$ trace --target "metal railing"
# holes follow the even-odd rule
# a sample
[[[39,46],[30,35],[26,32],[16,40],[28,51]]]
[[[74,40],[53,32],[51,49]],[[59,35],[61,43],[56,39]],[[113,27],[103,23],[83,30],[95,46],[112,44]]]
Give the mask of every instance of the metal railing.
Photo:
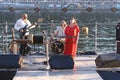
[[[80,27],[81,31],[80,33],[78,47],[78,52],[81,51],[96,51],[94,52],[101,51],[115,51],[116,49],[116,43],[115,28],[116,30],[115,25],[117,23],[112,24],[102,23],[94,22],[96,23],[90,23],[94,25],[93,27],[88,27],[89,29],[89,34],[87,36],[89,37],[85,37],[84,33],[82,31],[82,27]],[[0,48],[1,52],[7,52],[8,50],[8,46],[9,44],[12,40],[12,35],[11,28],[13,27],[14,23],[0,23],[1,29],[0,29],[2,32],[0,36],[0,45],[1,43]],[[41,24],[40,22],[39,26],[41,27],[37,27],[37,28],[30,31],[31,34],[42,34],[42,31],[45,30],[46,30],[47,33],[50,34],[50,31],[51,27],[49,25],[51,23],[43,23]],[[18,35],[16,31],[15,34],[16,32],[15,37],[18,38]],[[5,27],[6,25],[10,27],[7,27],[7,34],[6,31],[6,27]],[[44,27],[44,25],[48,25],[49,26]],[[58,23],[54,23],[57,25],[58,25]]]

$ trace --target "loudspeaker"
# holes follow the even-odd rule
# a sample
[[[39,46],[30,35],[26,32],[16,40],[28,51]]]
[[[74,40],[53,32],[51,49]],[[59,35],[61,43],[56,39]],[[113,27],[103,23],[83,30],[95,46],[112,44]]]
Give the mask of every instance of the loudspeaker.
[[[49,60],[49,64],[52,70],[53,69],[73,69],[74,65],[74,62],[71,56],[61,55],[52,55]]]
[[[120,41],[120,23],[118,23],[116,27],[116,40],[119,41]]]
[[[0,69],[13,69],[20,68],[22,63],[22,60],[20,55],[16,55],[8,54],[1,54],[0,57]]]
[[[3,80],[13,80],[14,77],[17,71],[18,70],[4,70],[0,71],[0,79]]]
[[[118,54],[120,54],[120,41],[117,41],[116,44],[117,49],[116,52]]]
[[[100,70],[102,71],[98,70],[97,69],[97,73],[101,76],[103,80],[120,80],[120,71],[106,71]]]
[[[98,55],[95,60],[96,66],[99,68],[107,68],[116,67],[120,67],[120,55],[118,54],[100,54],[102,55]]]

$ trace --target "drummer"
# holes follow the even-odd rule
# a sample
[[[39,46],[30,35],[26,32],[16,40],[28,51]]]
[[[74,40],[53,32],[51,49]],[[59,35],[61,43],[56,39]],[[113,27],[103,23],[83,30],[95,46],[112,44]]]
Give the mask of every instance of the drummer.
[[[54,35],[58,40],[59,41],[63,43],[64,43],[65,39],[65,35],[64,31],[67,25],[66,21],[62,20],[60,24],[60,26],[58,26],[54,33]]]
[[[67,25],[66,21],[62,20],[60,23],[60,26],[58,26],[52,35],[49,41],[49,53],[53,54],[51,53],[53,53],[51,47],[55,40],[56,38],[58,42],[59,41],[63,43],[64,43],[65,39],[66,38],[62,38],[64,35],[65,37],[65,35],[64,31]],[[54,37],[54,38],[53,39],[53,37]]]

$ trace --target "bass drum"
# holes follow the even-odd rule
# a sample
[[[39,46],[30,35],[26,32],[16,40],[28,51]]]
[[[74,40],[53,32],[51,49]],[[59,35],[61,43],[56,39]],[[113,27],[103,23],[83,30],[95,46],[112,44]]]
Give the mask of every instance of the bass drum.
[[[63,43],[59,41],[56,41],[52,43],[51,48],[52,52],[55,54],[62,54],[62,53],[64,49],[64,44]]]

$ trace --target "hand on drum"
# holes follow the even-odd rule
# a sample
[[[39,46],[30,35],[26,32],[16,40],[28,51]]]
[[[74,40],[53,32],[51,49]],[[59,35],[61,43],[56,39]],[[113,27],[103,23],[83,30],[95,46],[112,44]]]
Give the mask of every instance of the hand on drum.
[[[65,38],[60,38],[57,40],[63,43],[65,42]]]

